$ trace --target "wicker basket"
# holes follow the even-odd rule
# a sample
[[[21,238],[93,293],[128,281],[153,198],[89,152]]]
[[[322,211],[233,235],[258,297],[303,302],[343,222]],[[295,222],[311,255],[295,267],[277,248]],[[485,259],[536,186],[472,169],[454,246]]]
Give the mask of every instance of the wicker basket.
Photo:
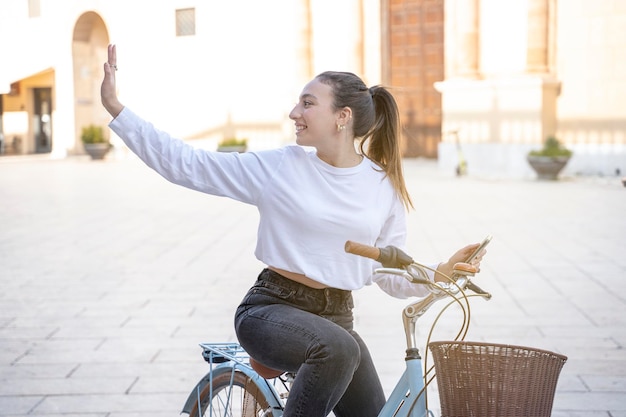
[[[441,417],[529,416],[534,417],[550,416],[559,374],[568,357],[555,353],[538,349],[519,346],[473,342],[430,342],[429,347],[433,355],[441,406]]]

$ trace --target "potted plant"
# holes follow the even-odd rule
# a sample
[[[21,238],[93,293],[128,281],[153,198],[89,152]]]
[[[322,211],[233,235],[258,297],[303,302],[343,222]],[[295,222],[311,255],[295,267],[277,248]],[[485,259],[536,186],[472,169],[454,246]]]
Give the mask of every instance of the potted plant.
[[[104,129],[100,126],[93,124],[82,128],[81,135],[81,140],[83,143],[85,151],[90,155],[92,159],[103,159],[110,149],[111,146],[108,139],[104,135]]]
[[[537,174],[539,179],[550,180],[556,180],[558,175],[568,162],[572,154],[572,151],[564,147],[556,137],[551,136],[546,141],[542,149],[530,151],[527,157],[528,162]]]
[[[222,152],[237,152],[242,153],[247,150],[247,139],[243,138],[244,139],[234,138],[228,138],[222,140],[218,145],[217,151]]]

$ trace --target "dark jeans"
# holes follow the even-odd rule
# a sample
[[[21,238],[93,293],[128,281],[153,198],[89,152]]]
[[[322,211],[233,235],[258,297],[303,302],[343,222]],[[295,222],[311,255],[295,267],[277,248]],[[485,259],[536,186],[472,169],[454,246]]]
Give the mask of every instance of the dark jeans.
[[[326,417],[332,410],[337,417],[376,417],[386,401],[382,387],[368,350],[360,336],[353,329],[353,302],[351,292],[335,289],[314,289],[288,279],[266,268],[260,274],[255,284],[248,292],[236,312],[235,326],[239,342],[254,359],[269,367],[296,373],[296,377],[288,398],[284,417]]]

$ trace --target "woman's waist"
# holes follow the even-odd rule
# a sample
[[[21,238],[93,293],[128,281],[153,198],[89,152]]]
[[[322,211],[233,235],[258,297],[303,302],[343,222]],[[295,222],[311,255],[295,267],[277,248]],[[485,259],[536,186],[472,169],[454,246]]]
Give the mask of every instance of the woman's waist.
[[[319,289],[332,288],[327,285],[320,282],[312,279],[303,274],[288,271],[278,268],[272,266],[268,266],[268,269],[275,272],[285,278],[298,283],[314,289]]]
[[[348,314],[351,320],[354,305],[351,291],[326,286],[322,288],[314,288],[287,277],[274,269],[267,267],[260,273],[256,283],[249,292],[250,297],[246,301],[251,305],[285,304],[322,316],[344,316]]]

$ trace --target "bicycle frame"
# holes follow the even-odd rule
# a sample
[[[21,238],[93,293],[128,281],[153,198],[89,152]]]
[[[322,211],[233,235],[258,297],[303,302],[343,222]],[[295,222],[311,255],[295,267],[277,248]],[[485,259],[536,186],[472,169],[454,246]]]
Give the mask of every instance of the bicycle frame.
[[[423,417],[427,416],[429,412],[426,408],[426,404],[424,392],[424,384],[421,358],[416,350],[417,356],[406,361],[406,369],[395,387],[378,417]]]
[[[399,275],[411,281],[427,284],[430,292],[427,296],[410,304],[403,309],[403,323],[407,345],[405,362],[406,368],[378,417],[425,417],[432,416],[426,405],[426,386],[422,364],[415,333],[417,320],[436,302],[448,296],[455,297],[467,286],[473,285],[467,275],[455,275],[455,279],[448,283],[433,283],[429,281],[422,265],[414,263],[404,269],[382,268],[375,272]],[[200,344],[204,350],[203,355],[211,365],[211,369],[200,381],[189,395],[182,412],[190,413],[199,398],[199,393],[206,389],[215,377],[227,372],[231,372],[231,381],[236,372],[241,372],[250,378],[267,400],[269,404],[267,412],[271,412],[271,417],[283,417],[284,404],[276,388],[276,378],[271,382],[258,375],[249,364],[249,355],[236,343]],[[474,291],[488,300],[491,295],[475,287]]]
[[[408,305],[403,311],[403,324],[406,337],[407,346],[405,362],[406,368],[378,417],[425,417],[431,414],[426,408],[426,385],[424,381],[422,362],[415,335],[415,325],[418,319],[437,301],[445,296],[443,292],[432,292],[424,298]],[[401,274],[399,270],[386,270],[380,272]],[[404,275],[407,271],[401,271]]]

